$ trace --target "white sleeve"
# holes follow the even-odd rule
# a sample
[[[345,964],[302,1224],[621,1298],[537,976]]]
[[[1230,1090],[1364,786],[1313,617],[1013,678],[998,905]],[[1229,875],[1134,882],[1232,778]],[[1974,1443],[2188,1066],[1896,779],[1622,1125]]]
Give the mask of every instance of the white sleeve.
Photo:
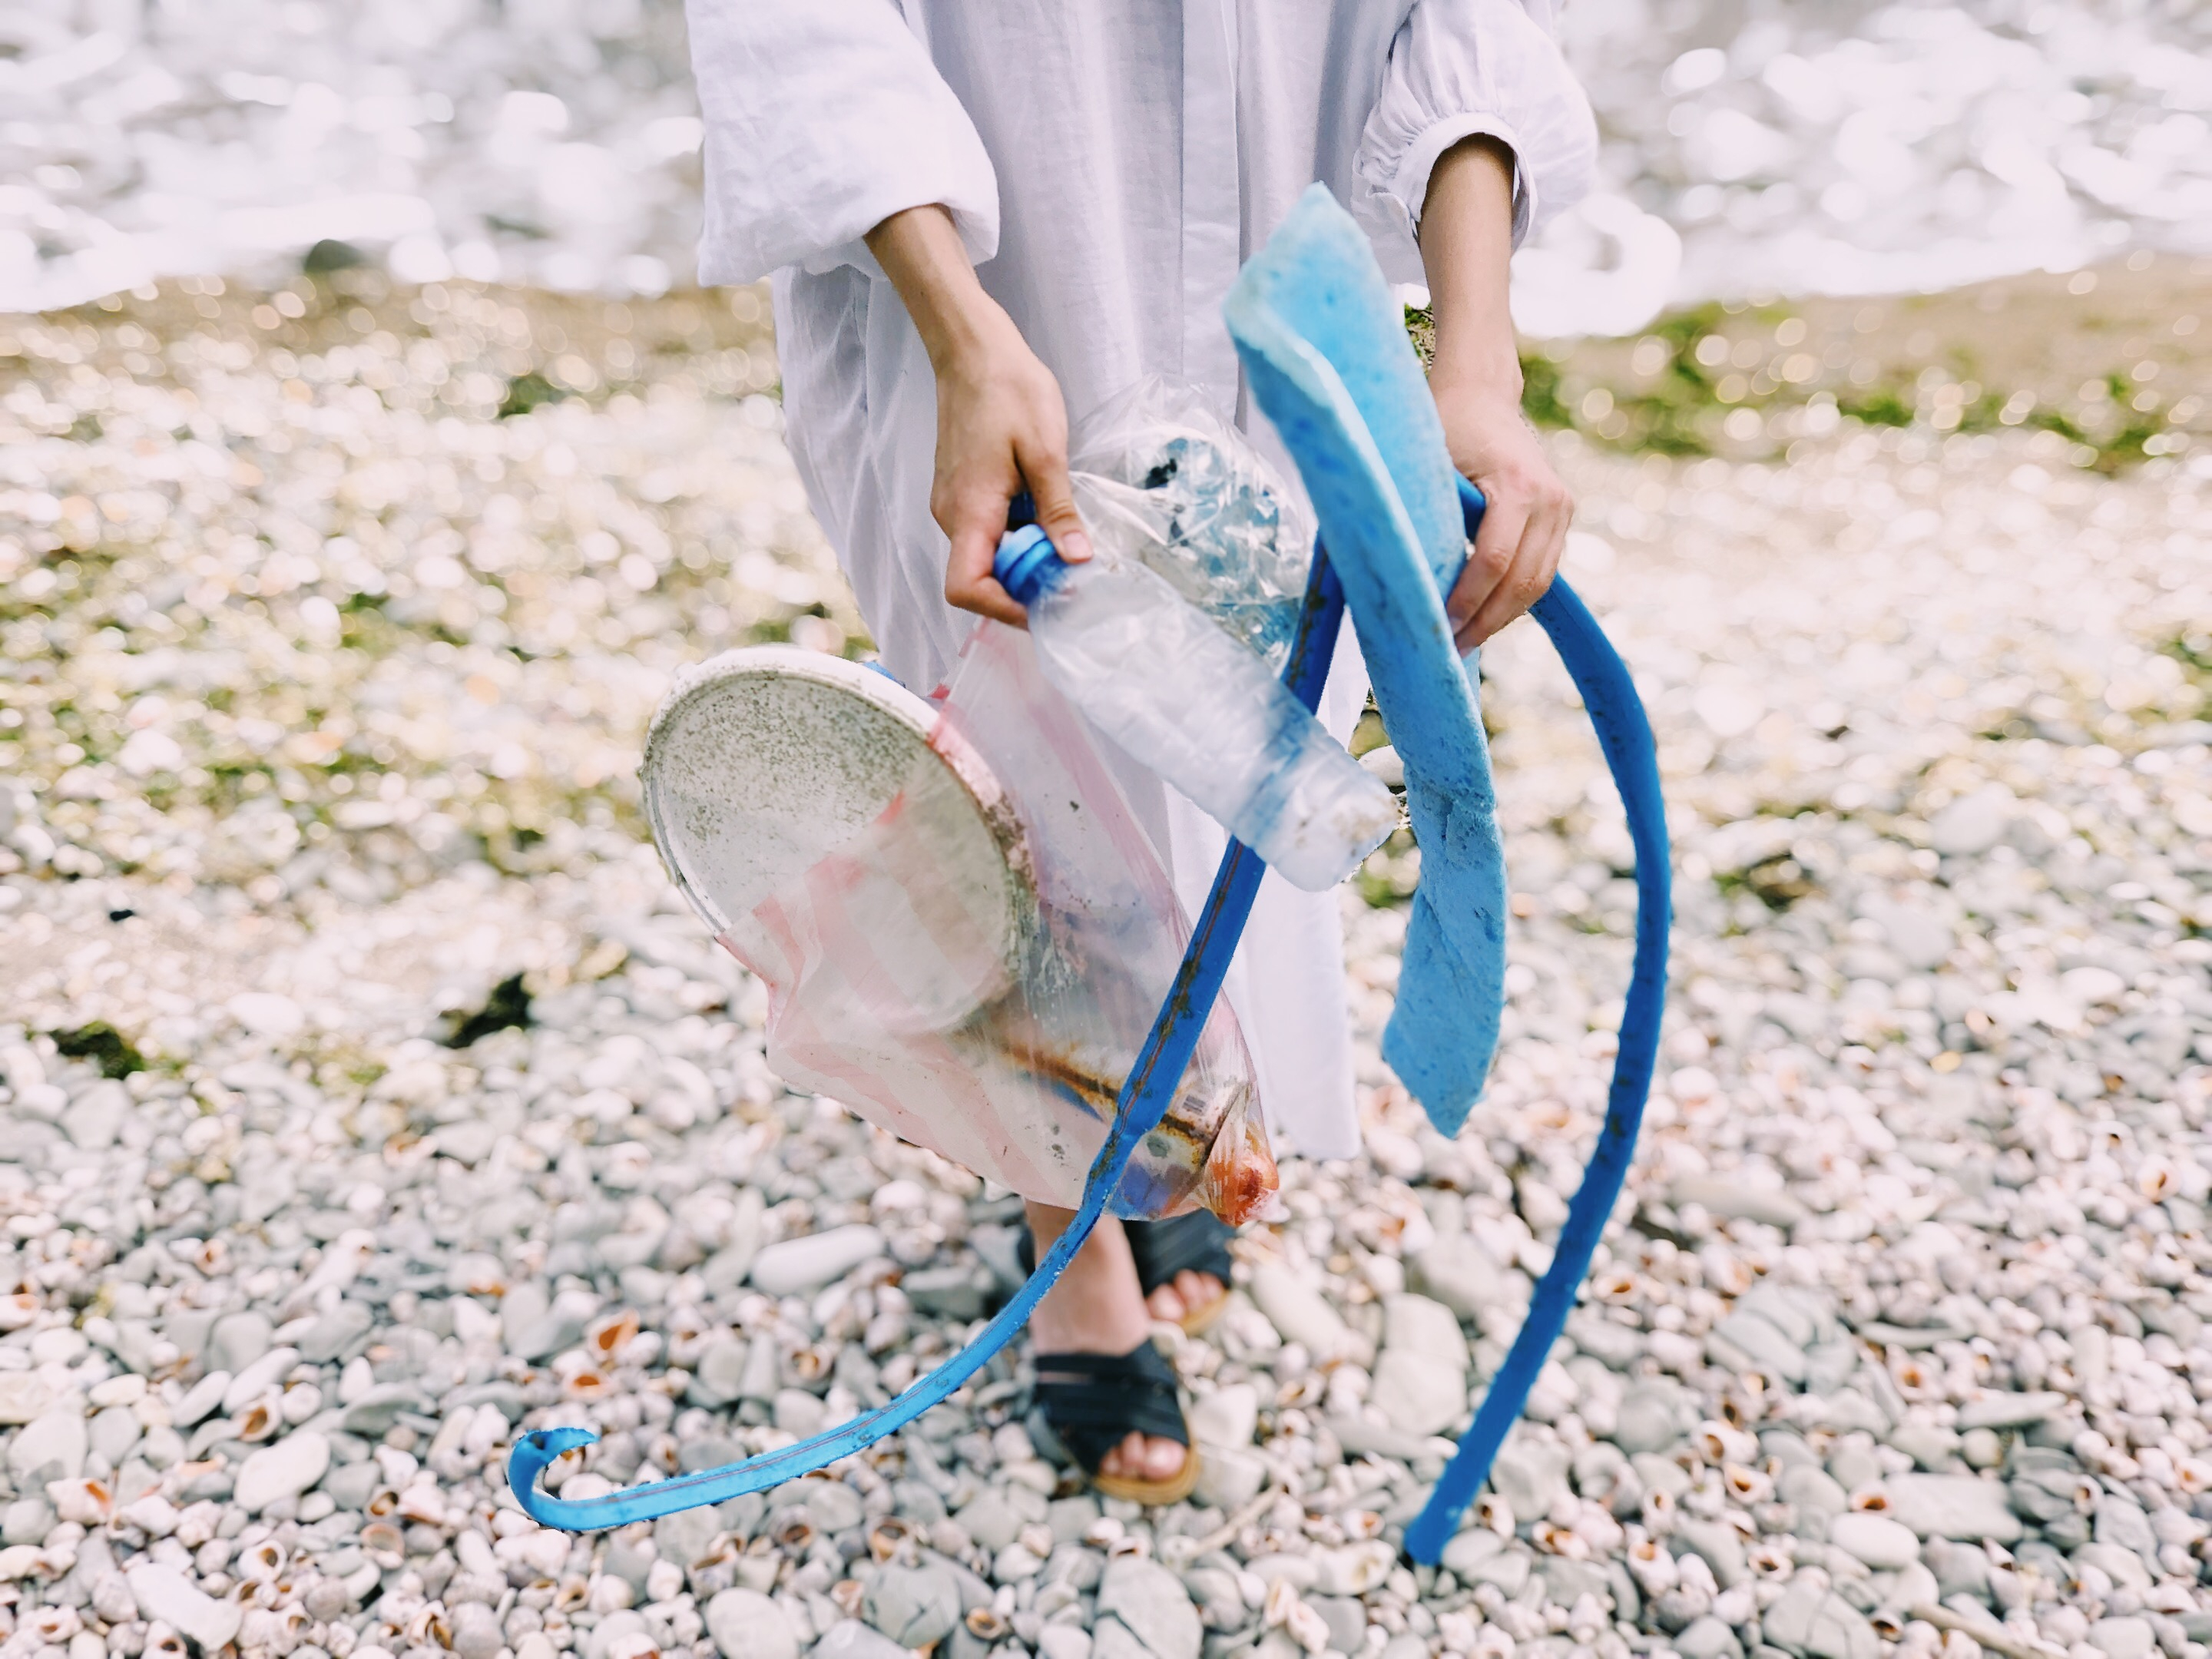
[[[693,64],[704,123],[705,201],[699,277],[708,284],[750,282],[787,265],[821,273],[846,264],[876,270],[860,238],[892,212],[936,203],[951,210],[971,258],[979,264],[995,252],[1000,225],[995,175],[975,126],[891,0],[687,0]]]
[[[1597,147],[1595,124],[1588,101],[1551,33],[1547,0],[1418,0],[1392,43],[1380,94],[1364,130],[1353,167],[1369,210],[1409,234],[1418,225],[1434,163],[1449,147],[1469,136],[1492,136],[1510,148],[1515,157],[1513,240],[1517,246],[1538,222],[1583,198],[1591,185]]]

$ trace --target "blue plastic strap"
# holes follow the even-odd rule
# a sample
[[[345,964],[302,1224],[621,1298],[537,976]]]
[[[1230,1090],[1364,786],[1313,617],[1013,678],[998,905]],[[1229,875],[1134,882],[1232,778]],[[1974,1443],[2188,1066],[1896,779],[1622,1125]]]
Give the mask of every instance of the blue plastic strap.
[[[1434,1565],[1487,1475],[1504,1438],[1520,1417],[1534,1382],[1565,1325],[1626,1179],[1653,1076],[1665,998],[1671,904],[1670,858],[1656,750],[1648,720],[1626,667],[1568,582],[1559,578],[1532,608],[1580,692],[1622,799],[1636,858],[1638,905],[1632,974],[1624,1010],[1605,1122],[1547,1270],[1533,1295],[1527,1317],[1458,1449],[1405,1538],[1405,1552],[1418,1563]],[[1482,511],[1482,496],[1462,480],[1460,493],[1470,538]]]
[[[1451,1462],[1405,1539],[1413,1559],[1433,1565],[1484,1480],[1565,1322],[1626,1179],[1653,1075],[1665,995],[1670,908],[1669,856],[1656,751],[1648,721],[1626,667],[1569,583],[1559,578],[1533,609],[1581,693],[1624,804],[1637,862],[1638,899],[1634,957],[1605,1120],[1595,1150],[1525,1322]],[[539,1492],[536,1479],[556,1457],[598,1437],[577,1427],[533,1431],[518,1439],[508,1462],[509,1483],[523,1509],[543,1524],[577,1531],[617,1527],[766,1489],[857,1453],[904,1426],[962,1387],[1013,1338],[1095,1226],[1138,1144],[1159,1121],[1212,1006],[1263,874],[1262,862],[1241,843],[1230,843],[1170,992],[1121,1095],[1113,1127],[1090,1174],[1078,1214],[1014,1297],[963,1350],[886,1405],[806,1441],[733,1465],[592,1498],[565,1501]],[[1341,622],[1343,593],[1319,548],[1285,680],[1309,709],[1317,707]],[[1462,482],[1461,495],[1470,536],[1483,510],[1480,495]]]
[[[1265,865],[1241,842],[1230,842],[1170,990],[1120,1095],[1113,1125],[1089,1175],[1077,1214],[1016,1295],[962,1351],[884,1406],[814,1437],[735,1464],[580,1500],[562,1500],[539,1492],[537,1478],[556,1458],[599,1437],[587,1429],[564,1427],[532,1431],[518,1437],[507,1465],[510,1486],[523,1510],[543,1525],[576,1532],[615,1528],[760,1492],[854,1455],[902,1428],[963,1386],[1014,1337],[1086,1239],[1119,1184],[1133,1151],[1158,1122],[1181,1080],[1218,992],[1257,891]],[[1310,711],[1316,707],[1334,651],[1342,616],[1343,592],[1318,545],[1285,682]]]

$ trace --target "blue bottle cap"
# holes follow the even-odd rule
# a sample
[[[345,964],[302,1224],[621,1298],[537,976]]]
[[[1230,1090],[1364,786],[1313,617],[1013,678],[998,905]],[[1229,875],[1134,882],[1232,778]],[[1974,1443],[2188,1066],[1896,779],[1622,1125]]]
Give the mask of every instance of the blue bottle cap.
[[[1017,602],[1029,607],[1066,567],[1040,526],[1031,523],[1004,534],[994,557],[993,574]]]

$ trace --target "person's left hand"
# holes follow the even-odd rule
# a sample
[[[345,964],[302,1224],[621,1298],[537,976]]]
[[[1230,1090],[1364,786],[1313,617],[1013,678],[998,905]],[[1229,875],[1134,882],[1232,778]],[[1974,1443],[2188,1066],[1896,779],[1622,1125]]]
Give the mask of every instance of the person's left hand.
[[[1574,507],[1571,495],[1553,469],[1518,406],[1516,386],[1456,383],[1432,376],[1431,384],[1454,466],[1480,490],[1487,504],[1468,563],[1447,599],[1446,612],[1462,655],[1485,642],[1528,609],[1547,590],[1558,568]]]

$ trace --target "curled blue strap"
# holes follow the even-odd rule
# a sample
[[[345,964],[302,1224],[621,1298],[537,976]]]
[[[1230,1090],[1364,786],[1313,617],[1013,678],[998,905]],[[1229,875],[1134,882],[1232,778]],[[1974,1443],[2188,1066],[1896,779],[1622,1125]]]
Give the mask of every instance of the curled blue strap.
[[[1638,902],[1632,975],[1625,1006],[1604,1124],[1547,1271],[1532,1297],[1527,1316],[1459,1448],[1405,1537],[1405,1551],[1418,1563],[1434,1565],[1486,1478],[1506,1434],[1519,1419],[1539,1372],[1561,1333],[1624,1183],[1653,1077],[1665,997],[1671,903],[1670,859],[1656,749],[1648,720],[1626,665],[1567,581],[1559,578],[1530,612],[1547,632],[1581,695],[1624,805],[1635,855]],[[1470,538],[1483,509],[1480,494],[1462,480],[1460,493]]]
[[[1090,1172],[1076,1216],[1012,1299],[959,1352],[885,1405],[801,1442],[735,1464],[580,1500],[562,1500],[538,1491],[538,1477],[556,1458],[597,1439],[592,1431],[572,1426],[532,1431],[518,1437],[507,1465],[510,1486],[523,1510],[543,1525],[576,1532],[614,1528],[763,1491],[855,1454],[902,1428],[961,1388],[1012,1340],[1085,1242],[1121,1182],[1131,1155],[1162,1118],[1200,1038],[1254,901],[1265,866],[1248,848],[1230,842],[1169,994],[1119,1097],[1114,1123]],[[1342,617],[1343,592],[1318,545],[1285,680],[1310,711],[1318,706]]]

